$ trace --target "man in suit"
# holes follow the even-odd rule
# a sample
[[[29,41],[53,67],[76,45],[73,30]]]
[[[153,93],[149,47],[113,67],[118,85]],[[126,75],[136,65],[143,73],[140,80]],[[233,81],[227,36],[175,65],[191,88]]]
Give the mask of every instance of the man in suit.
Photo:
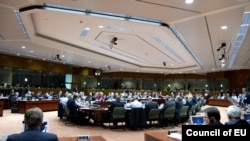
[[[113,111],[115,107],[124,107],[124,103],[120,101],[120,97],[116,97],[116,101],[113,101],[110,105],[108,109],[110,113],[110,117],[113,118],[112,115],[113,115]],[[117,121],[113,121],[114,128],[118,127],[117,126],[118,121],[117,123]]]
[[[25,125],[27,128],[25,131],[19,134],[14,134],[10,135],[7,137],[7,141],[58,141],[58,138],[56,134],[50,133],[41,132],[40,127],[43,121],[43,113],[41,109],[37,107],[34,108],[28,109],[25,113],[24,117],[24,121]]]
[[[223,125],[220,120],[221,120],[220,112],[217,107],[209,107],[205,109],[204,112],[205,119],[206,125]]]
[[[179,120],[180,112],[183,106],[182,99],[182,98],[183,97],[177,96],[175,100],[175,113],[174,120],[174,124],[177,125],[179,124]]]
[[[165,98],[165,102],[162,108],[161,107],[159,118],[160,118],[159,121],[160,119],[160,123],[163,127],[163,124],[165,124],[163,118],[164,120],[164,113],[166,109],[171,107],[175,107],[176,105],[174,98],[167,95]]]
[[[146,118],[148,118],[149,113],[151,109],[157,109],[158,107],[158,106],[157,102],[152,101],[152,97],[150,97],[152,96],[148,97],[148,101],[145,105],[145,110]]]
[[[116,101],[113,101],[110,105],[108,109],[110,113],[112,113],[115,107],[124,107],[124,104],[126,104],[120,101],[121,100],[120,97],[116,97]]]
[[[234,105],[230,105],[226,110],[227,115],[228,117],[228,121],[223,125],[235,125],[246,126],[250,126],[250,125],[245,119],[241,119],[241,108],[237,107],[239,106]]]
[[[250,95],[248,92],[247,94],[247,89],[246,88],[242,88],[242,95],[244,96],[243,101],[243,102],[245,106],[250,104]]]

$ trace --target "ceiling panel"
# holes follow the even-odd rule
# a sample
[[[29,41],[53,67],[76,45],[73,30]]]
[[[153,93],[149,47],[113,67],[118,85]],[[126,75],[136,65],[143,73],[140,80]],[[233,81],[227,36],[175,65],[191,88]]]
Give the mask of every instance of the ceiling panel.
[[[52,57],[56,55],[65,56],[57,63],[64,63],[84,67],[92,67],[97,69],[101,69],[106,72],[114,72],[121,71],[155,73],[204,73],[215,71],[237,69],[249,69],[249,34],[245,39],[234,63],[232,67],[221,67],[221,62],[218,60],[223,52],[216,50],[223,42],[227,43],[226,50],[229,61],[235,47],[236,38],[240,28],[244,11],[249,11],[249,0],[212,0],[208,1],[194,0],[194,4],[185,4],[183,0],[105,0],[30,0],[0,0],[0,18],[5,20],[0,20],[0,52],[14,55],[18,54],[32,58],[44,59],[47,61],[55,61]],[[58,12],[32,7],[32,6],[46,3],[72,9],[71,10],[87,9],[91,11],[99,11],[108,12],[126,15],[127,20],[120,20],[81,14]],[[164,22],[165,26],[158,26],[144,23],[132,22],[128,18],[134,16],[142,18],[153,19]],[[27,6],[31,6],[15,16],[14,10],[18,10]],[[117,36],[117,45],[110,46],[110,41]],[[223,25],[227,25],[228,29],[223,31],[219,28]],[[20,14],[21,21],[16,20]],[[22,49],[21,46],[26,46],[26,49]],[[107,64],[111,69],[107,68]]]

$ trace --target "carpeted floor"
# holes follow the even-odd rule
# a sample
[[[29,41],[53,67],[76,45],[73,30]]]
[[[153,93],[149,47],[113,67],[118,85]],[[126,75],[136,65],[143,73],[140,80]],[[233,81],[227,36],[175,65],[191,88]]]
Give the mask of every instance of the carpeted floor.
[[[57,112],[55,111],[51,111],[53,112],[44,112],[44,120],[50,121],[49,122],[49,132],[55,133],[56,134],[60,137],[67,136],[88,135],[94,136],[95,135],[100,135],[104,137],[107,141],[132,141],[130,140],[139,141],[144,141],[144,133],[150,131],[166,131],[169,129],[176,129],[180,130],[181,126],[182,125],[171,127],[159,128],[153,127],[149,129],[147,129],[135,131],[120,129],[113,129],[105,128],[98,126],[87,126],[69,125],[65,125],[57,116]],[[18,133],[22,131],[22,122],[24,117],[23,116],[24,114],[15,113],[11,113],[10,110],[4,110],[3,116],[1,117],[0,118],[0,138],[4,135],[6,135],[14,133]],[[223,123],[228,120],[225,114],[225,107],[217,107],[220,109]],[[209,106],[203,106],[202,109],[203,109]]]

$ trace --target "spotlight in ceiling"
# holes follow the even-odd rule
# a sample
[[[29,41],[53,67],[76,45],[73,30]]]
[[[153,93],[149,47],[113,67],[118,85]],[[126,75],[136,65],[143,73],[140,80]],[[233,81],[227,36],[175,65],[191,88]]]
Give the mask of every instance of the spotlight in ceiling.
[[[216,50],[219,51],[223,48],[226,47],[226,43],[222,43],[221,46]]]
[[[62,61],[62,60],[59,54],[54,55],[56,56],[52,56],[52,60],[58,61]]]
[[[225,59],[225,55],[223,53],[220,59],[219,57],[219,59],[220,61],[224,59]]]
[[[166,66],[166,62],[163,62],[163,66]]]
[[[117,42],[115,42],[119,39],[117,37],[113,37],[110,42],[110,45],[109,46],[111,50],[113,47],[113,45],[117,45]]]

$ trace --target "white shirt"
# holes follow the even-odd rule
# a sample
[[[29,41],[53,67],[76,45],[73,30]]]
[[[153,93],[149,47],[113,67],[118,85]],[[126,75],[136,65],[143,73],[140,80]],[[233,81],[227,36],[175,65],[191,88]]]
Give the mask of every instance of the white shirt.
[[[135,100],[131,103],[130,107],[133,108],[143,108],[143,104],[137,100]]]

